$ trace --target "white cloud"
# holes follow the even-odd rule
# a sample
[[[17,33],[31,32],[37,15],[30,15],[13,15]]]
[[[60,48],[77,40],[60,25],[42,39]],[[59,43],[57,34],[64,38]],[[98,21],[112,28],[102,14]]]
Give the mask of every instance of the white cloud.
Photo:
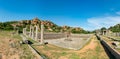
[[[100,29],[98,28],[104,27],[109,28],[107,27],[114,26],[116,24],[120,23],[120,16],[108,16],[104,17],[98,17],[88,18],[87,20],[89,28],[90,26],[89,30]]]

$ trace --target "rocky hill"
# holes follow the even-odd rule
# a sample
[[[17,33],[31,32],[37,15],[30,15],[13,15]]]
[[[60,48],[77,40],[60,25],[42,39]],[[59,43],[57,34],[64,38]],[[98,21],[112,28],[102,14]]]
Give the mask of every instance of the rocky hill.
[[[5,30],[12,30],[17,28],[18,29],[21,31],[22,31],[22,28],[27,27],[29,28],[30,25],[34,25],[33,26],[37,24],[37,26],[38,24],[40,28],[41,22],[43,22],[45,29],[46,32],[66,32],[79,33],[88,33],[90,32],[86,31],[83,29],[79,27],[75,27],[65,26],[59,26],[52,22],[48,20],[41,20],[37,18],[35,18],[31,20],[26,20],[16,21],[12,21],[8,22],[0,23],[0,29]],[[27,30],[29,30],[28,28]]]

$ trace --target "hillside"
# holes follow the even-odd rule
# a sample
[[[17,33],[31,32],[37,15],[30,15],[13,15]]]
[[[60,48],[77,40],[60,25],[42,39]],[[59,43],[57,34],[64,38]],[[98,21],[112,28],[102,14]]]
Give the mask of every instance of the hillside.
[[[111,30],[113,32],[120,32],[120,24],[118,24],[113,26],[112,26],[108,29]]]
[[[13,21],[5,22],[2,23],[1,21],[0,25],[0,29],[3,30],[10,30],[19,29],[19,31],[22,31],[22,27],[23,28],[27,26],[27,28],[29,28],[30,25],[34,25],[33,26],[37,24],[40,26],[41,25],[41,21],[43,22],[45,29],[46,32],[66,32],[79,33],[88,33],[90,32],[86,31],[83,29],[79,27],[75,27],[65,26],[59,26],[52,22],[47,20],[39,20],[41,19],[36,18],[35,19],[29,20]],[[28,30],[30,29],[28,29],[26,29]],[[39,28],[39,30],[40,30],[40,29]]]

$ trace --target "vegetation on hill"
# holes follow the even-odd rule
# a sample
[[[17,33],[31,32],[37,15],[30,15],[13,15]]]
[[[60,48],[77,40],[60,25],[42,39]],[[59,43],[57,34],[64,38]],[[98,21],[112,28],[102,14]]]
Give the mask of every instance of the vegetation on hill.
[[[26,27],[29,28],[26,30],[29,30],[30,25],[34,25],[33,26],[37,24],[37,26],[38,24],[40,28],[41,22],[43,22],[45,29],[46,32],[65,32],[78,33],[91,33],[89,31],[85,31],[85,30],[79,27],[75,27],[65,26],[59,26],[50,21],[46,20],[44,20],[44,21],[37,18],[34,19],[30,20],[13,21],[5,22],[1,22],[0,25],[0,30],[14,30],[18,29],[20,33],[21,31],[22,33],[22,29]],[[40,32],[40,29],[39,30]]]
[[[116,24],[118,25],[112,26],[108,29],[114,32],[120,32],[120,24]]]
[[[13,30],[13,26],[10,24],[16,23],[16,21],[12,21],[10,22],[3,22],[5,23],[0,22],[0,29],[5,30]]]
[[[101,31],[101,32],[105,30],[109,30],[115,33],[120,32],[120,24],[117,24],[108,28],[103,27],[99,29],[93,31],[94,34],[96,31]]]

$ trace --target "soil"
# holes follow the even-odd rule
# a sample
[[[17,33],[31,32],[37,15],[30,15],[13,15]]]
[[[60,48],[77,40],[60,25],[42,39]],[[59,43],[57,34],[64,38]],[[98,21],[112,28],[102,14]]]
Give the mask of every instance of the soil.
[[[19,55],[19,51],[18,53],[19,49],[15,48],[12,48],[10,44],[11,43],[16,44],[17,40],[11,36],[10,32],[4,31],[0,33],[0,54],[2,58],[3,59],[19,59],[20,58]]]
[[[88,50],[94,50],[95,49],[97,45],[96,41],[95,36],[91,39],[90,43],[89,43],[84,47],[80,50],[76,52],[81,53],[86,52]]]

